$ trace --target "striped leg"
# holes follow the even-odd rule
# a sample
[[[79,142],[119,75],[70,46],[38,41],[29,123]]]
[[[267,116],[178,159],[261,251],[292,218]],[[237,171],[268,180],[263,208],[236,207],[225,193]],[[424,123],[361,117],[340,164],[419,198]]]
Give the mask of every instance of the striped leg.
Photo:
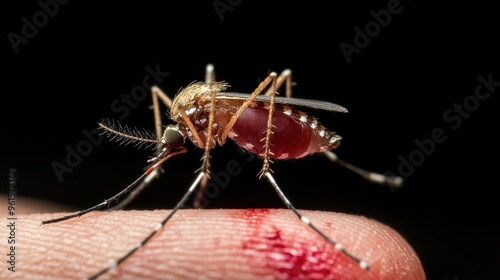
[[[263,168],[260,175],[265,176],[268,181],[288,208],[305,224],[342,253],[357,263],[363,269],[369,269],[369,265],[349,252],[339,243],[333,240],[321,231],[306,217],[301,214],[293,205],[284,194],[272,175],[269,168],[270,146],[270,137],[272,133],[272,115],[274,107],[274,98],[277,90],[278,82],[281,84],[285,79],[287,82],[287,89],[286,91],[287,97],[291,97],[291,71],[285,70],[278,79],[274,79],[270,89],[266,94],[268,93],[271,98],[269,108],[268,126],[265,140],[265,151]]]
[[[146,244],[156,233],[162,229],[178,210],[182,208],[186,202],[193,193],[196,188],[205,174],[202,170],[198,175],[195,180],[191,185],[188,190],[181,199],[172,210],[154,229],[151,233],[135,246],[126,254],[117,260],[113,262],[105,268],[88,278],[90,280],[96,279],[100,276],[106,273],[112,269],[118,266],[122,263],[129,257]]]
[[[369,265],[365,262],[356,257],[347,251],[341,244],[336,242],[329,237],[321,231],[313,224],[311,222],[308,218],[302,215],[292,204],[287,198],[282,191],[274,179],[271,173],[265,172],[264,174],[269,182],[273,187],[287,207],[304,223],[308,226],[325,240],[332,245],[341,252],[350,258],[358,264],[363,270],[369,269]]]
[[[384,175],[379,173],[368,171],[353,165],[339,158],[336,154],[331,151],[324,151],[323,154],[331,161],[338,164],[343,167],[357,174],[369,182],[378,184],[382,185],[386,185],[393,189],[396,188],[401,188],[404,182],[403,178],[399,176],[388,175]],[[280,75],[277,79],[277,84],[276,89],[279,89],[285,82],[286,92],[286,97],[291,98],[292,96],[292,87],[294,84],[292,80],[292,73],[290,69],[285,69]],[[271,96],[273,91],[270,87],[265,94],[267,96]]]
[[[155,126],[155,134],[157,139],[161,139],[163,132],[163,127],[161,119],[161,112],[159,103],[160,99],[164,105],[169,109],[171,108],[172,101],[158,86],[154,86],[151,88],[152,102],[152,107],[154,116]],[[163,167],[159,166],[155,169],[142,180],[139,185],[117,204],[112,207],[108,208],[109,211],[119,210],[123,209],[128,205],[147,187],[151,184],[153,180],[157,179],[164,172]],[[161,152],[162,147],[158,144],[156,153],[158,156]]]

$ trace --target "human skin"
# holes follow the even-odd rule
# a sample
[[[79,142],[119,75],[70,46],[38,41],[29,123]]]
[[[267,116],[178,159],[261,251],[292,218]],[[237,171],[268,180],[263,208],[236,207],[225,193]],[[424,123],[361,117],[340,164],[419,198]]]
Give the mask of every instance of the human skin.
[[[366,217],[329,212],[301,210],[301,212],[330,237],[341,244],[351,253],[369,264],[371,269],[363,270],[357,264],[326,242],[303,223],[288,209],[215,209],[211,210],[181,210],[143,247],[130,256],[126,261],[102,275],[99,279],[406,279],[425,279],[425,273],[418,257],[412,248],[401,235],[389,227]],[[53,224],[40,225],[42,221],[63,216],[68,213],[16,214],[15,273],[7,269],[8,263],[4,261],[0,273],[0,279],[81,279],[89,277],[123,256],[146,237],[169,212],[169,210],[149,211],[123,211],[93,212],[77,218]],[[4,243],[2,251],[9,252],[9,247]],[[0,218],[6,222],[8,216],[4,215]]]

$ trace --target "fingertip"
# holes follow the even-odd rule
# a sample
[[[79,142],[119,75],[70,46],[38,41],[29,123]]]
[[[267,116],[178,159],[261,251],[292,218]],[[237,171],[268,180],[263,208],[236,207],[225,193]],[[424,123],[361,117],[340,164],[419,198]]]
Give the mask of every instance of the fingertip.
[[[153,238],[122,263],[103,275],[103,279],[117,277],[122,279],[133,278],[150,279],[154,278],[211,276],[215,278],[262,277],[322,279],[334,278],[349,279],[426,279],[417,255],[403,237],[386,225],[364,217],[320,211],[300,211],[325,234],[341,244],[344,249],[368,264],[370,268],[365,270],[319,236],[287,209],[230,209],[226,210],[180,210]],[[99,271],[129,252],[144,240],[170,212],[170,210],[155,211],[126,211],[96,212],[56,224],[39,226],[39,221],[57,217],[57,214],[27,216],[21,219],[23,226],[29,234],[30,240],[20,240],[30,252],[35,252],[32,259],[42,261],[44,256],[37,256],[36,252],[51,252],[52,264],[59,268],[46,271],[48,267],[39,262],[30,267],[32,272],[57,277],[69,272],[83,279]],[[35,226],[30,229],[26,224],[30,219]],[[77,268],[73,264],[80,264]]]

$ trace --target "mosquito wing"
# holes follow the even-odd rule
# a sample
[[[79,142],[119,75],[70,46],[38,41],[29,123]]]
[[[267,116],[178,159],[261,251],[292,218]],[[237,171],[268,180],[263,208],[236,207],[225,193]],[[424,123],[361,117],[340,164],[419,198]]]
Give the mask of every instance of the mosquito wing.
[[[347,109],[339,105],[332,103],[324,101],[312,100],[296,98],[291,98],[276,96],[275,99],[275,103],[280,104],[288,105],[299,106],[329,111],[347,113],[348,111]],[[217,99],[234,99],[245,100],[249,98],[250,94],[230,92],[218,92],[217,95]],[[270,97],[263,95],[258,95],[255,99],[255,101],[264,102],[270,102]]]

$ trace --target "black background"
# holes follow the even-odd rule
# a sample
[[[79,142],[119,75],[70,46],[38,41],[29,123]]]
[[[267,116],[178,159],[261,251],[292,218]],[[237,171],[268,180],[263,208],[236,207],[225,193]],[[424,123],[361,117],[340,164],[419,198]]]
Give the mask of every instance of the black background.
[[[252,1],[233,1],[233,9],[222,14],[222,21],[212,2],[179,1],[162,5],[146,2],[115,5],[74,1],[59,6],[59,11],[15,52],[7,34],[12,32],[22,36],[23,16],[33,22],[33,15],[42,8],[35,1],[3,9],[4,45],[2,105],[1,169],[6,179],[9,167],[18,169],[18,195],[63,203],[76,210],[88,207],[116,193],[140,175],[151,152],[105,140],[59,181],[51,165],[55,162],[66,164],[67,147],[75,148],[86,139],[81,130],[93,130],[101,117],[120,118],[111,108],[112,103],[141,83],[148,66],[170,73],[159,85],[172,96],[191,81],[203,79],[205,64],[214,63],[218,80],[228,81],[234,91],[249,92],[271,71],[293,70],[295,97],[325,100],[345,106],[351,112],[344,114],[310,111],[325,125],[343,136],[343,143],[336,152],[343,159],[366,169],[397,174],[399,164],[418,148],[414,141],[430,138],[435,128],[443,129],[447,136],[406,179],[405,188],[395,191],[369,183],[320,156],[312,156],[302,160],[281,162],[272,165],[276,178],[297,208],[334,211],[364,215],[391,226],[405,237],[420,257],[429,279],[483,279],[497,275],[499,242],[498,199],[494,192],[498,183],[498,150],[494,133],[498,126],[496,109],[498,89],[454,129],[442,116],[445,112],[473,96],[480,76],[493,75],[493,80],[500,81],[498,69],[498,26],[494,7],[480,4],[441,4],[418,1],[401,1],[401,13],[392,15],[390,22],[348,63],[339,46],[343,42],[353,45],[356,26],[362,29],[374,18],[369,11],[387,9],[388,1],[355,1],[333,2],[328,6],[320,2]],[[230,140],[226,145],[213,150],[213,173],[223,170],[228,160],[236,160],[243,169],[218,196],[210,201],[209,208],[280,208],[284,206],[266,182],[255,177],[262,166],[259,160],[247,162]],[[201,152],[188,143],[189,153],[174,158],[165,164],[166,173],[146,190],[130,207],[136,209],[172,208],[194,178]],[[126,124],[153,129],[149,96],[122,121]]]

